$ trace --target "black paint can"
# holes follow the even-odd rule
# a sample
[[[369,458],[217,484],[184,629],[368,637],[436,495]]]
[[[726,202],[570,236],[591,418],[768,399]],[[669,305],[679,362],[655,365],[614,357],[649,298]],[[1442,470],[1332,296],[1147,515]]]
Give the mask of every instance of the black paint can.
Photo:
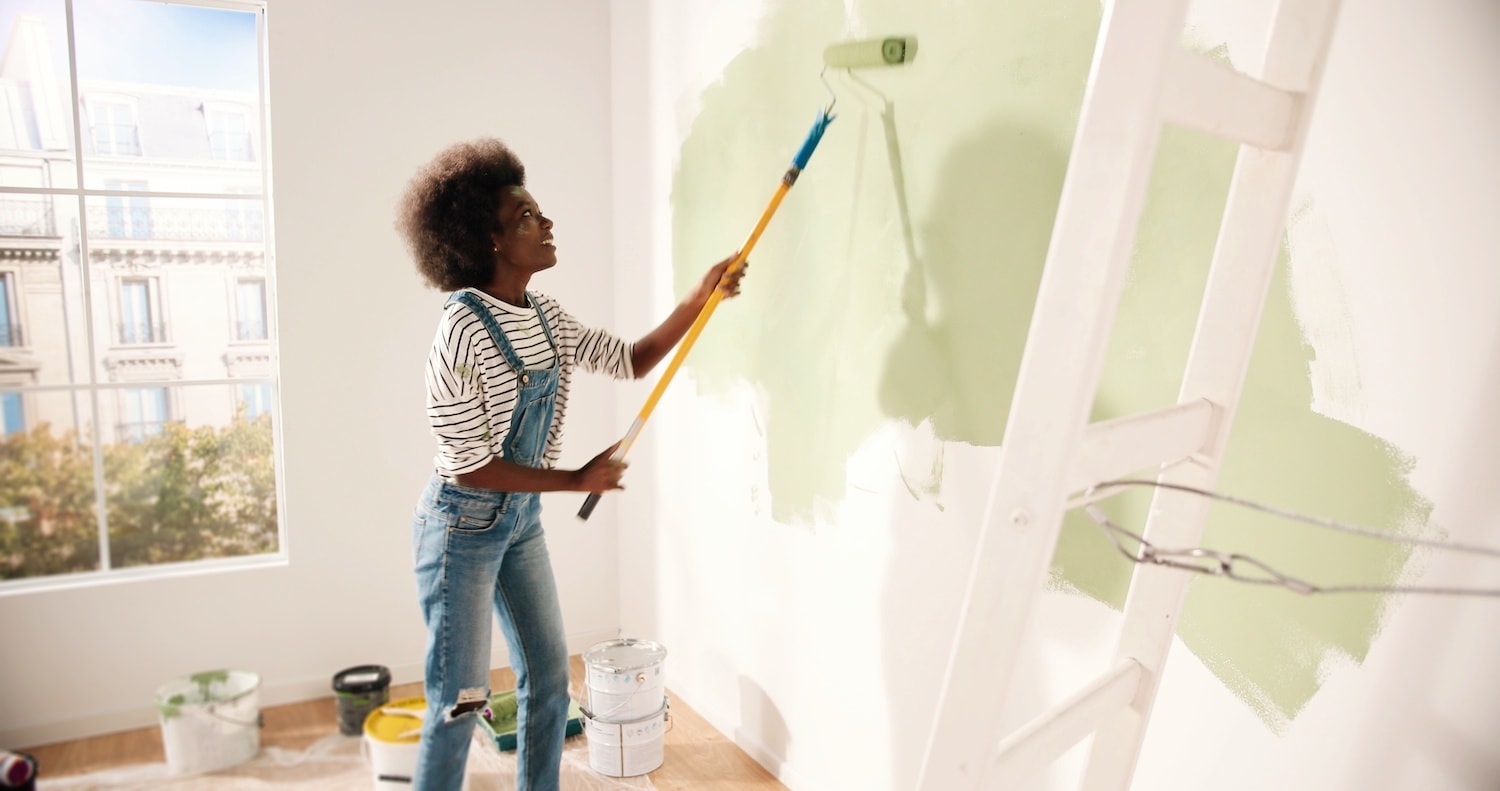
[[[388,693],[391,677],[388,668],[378,665],[366,665],[348,668],[335,675],[333,680],[339,724],[340,734],[355,736],[362,734],[363,723],[368,714],[388,701]]]

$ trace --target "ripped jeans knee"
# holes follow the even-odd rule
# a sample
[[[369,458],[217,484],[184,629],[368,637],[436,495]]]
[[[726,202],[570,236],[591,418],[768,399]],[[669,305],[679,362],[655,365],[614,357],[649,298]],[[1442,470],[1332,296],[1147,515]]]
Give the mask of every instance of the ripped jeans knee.
[[[490,693],[488,687],[473,687],[460,690],[457,703],[447,709],[445,716],[445,721],[452,721],[464,715],[483,711],[489,703]]]

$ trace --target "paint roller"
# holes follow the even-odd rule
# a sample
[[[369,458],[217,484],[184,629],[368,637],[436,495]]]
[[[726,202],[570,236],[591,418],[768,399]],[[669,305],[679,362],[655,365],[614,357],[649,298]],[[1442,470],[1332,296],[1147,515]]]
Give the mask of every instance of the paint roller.
[[[887,36],[872,39],[835,43],[824,50],[824,68],[852,69],[895,66],[910,63],[916,55],[916,38],[912,36]],[[832,110],[837,98],[819,112],[803,143],[749,236],[726,271],[726,279],[742,267],[787,193],[807,166],[825,131],[834,118]],[[638,437],[662,396],[723,297],[723,291],[715,289],[680,343],[672,359],[648,397],[626,435],[610,457],[615,460],[623,460]],[[588,520],[601,498],[601,492],[588,495],[578,513],[579,519]]]

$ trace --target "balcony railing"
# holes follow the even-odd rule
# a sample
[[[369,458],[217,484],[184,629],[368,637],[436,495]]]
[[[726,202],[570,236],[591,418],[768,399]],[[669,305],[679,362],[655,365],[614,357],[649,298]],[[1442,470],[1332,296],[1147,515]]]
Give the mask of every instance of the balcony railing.
[[[24,345],[23,328],[19,324],[0,323],[0,347],[20,347]]]
[[[166,323],[123,323],[118,326],[118,336],[120,344],[124,345],[147,344],[162,344],[170,342]]]
[[[57,237],[53,208],[50,201],[17,199],[0,200],[0,236],[21,237]]]
[[[260,242],[264,236],[263,218],[258,203],[255,209],[241,211],[208,207],[200,208],[91,205],[86,209],[90,240],[113,239],[146,239],[162,241],[239,241]]]

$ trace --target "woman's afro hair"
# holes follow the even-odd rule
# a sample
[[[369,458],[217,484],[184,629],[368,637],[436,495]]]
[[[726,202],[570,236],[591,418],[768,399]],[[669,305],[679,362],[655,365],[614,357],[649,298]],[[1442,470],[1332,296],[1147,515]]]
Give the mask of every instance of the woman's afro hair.
[[[485,285],[491,277],[494,263],[491,233],[499,229],[498,212],[504,188],[525,185],[525,168],[518,156],[498,138],[482,138],[453,145],[443,151],[414,175],[398,205],[396,226],[405,239],[419,271],[428,286],[449,291]]]

